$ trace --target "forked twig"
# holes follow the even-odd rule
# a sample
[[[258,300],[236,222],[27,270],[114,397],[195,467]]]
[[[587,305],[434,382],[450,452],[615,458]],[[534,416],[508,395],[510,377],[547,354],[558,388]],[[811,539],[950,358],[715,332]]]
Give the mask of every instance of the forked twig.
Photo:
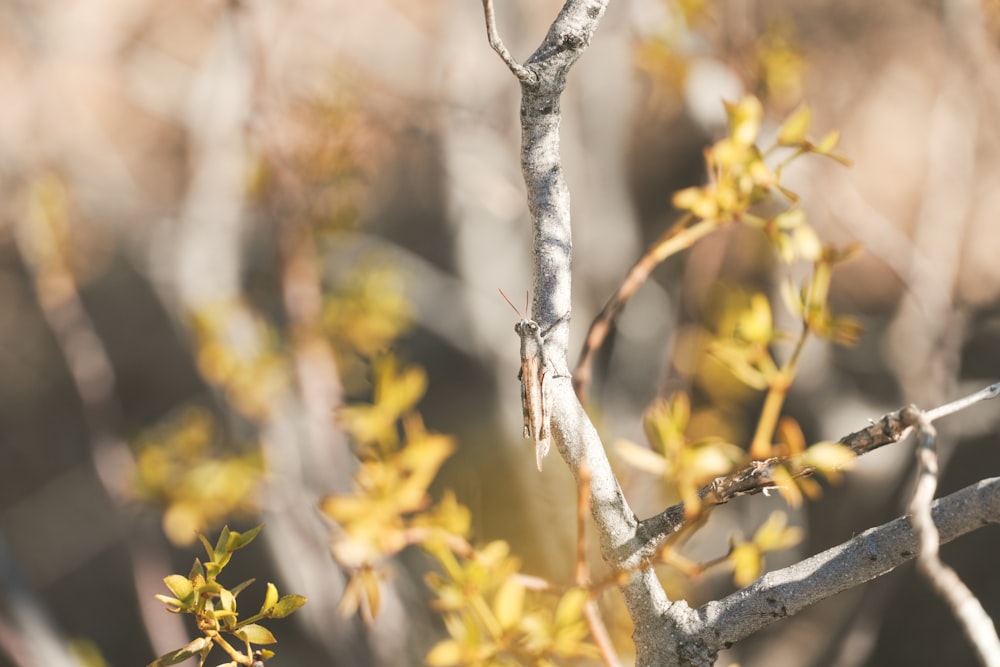
[[[505,46],[499,35],[496,25],[495,14],[492,0],[482,0],[488,39],[490,45],[517,78],[522,82],[528,84],[537,84],[537,76],[530,70],[517,62]]]

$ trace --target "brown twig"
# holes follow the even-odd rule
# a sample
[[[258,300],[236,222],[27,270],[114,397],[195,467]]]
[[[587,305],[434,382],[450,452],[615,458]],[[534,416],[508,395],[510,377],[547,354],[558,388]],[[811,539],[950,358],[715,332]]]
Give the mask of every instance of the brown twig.
[[[654,269],[668,257],[686,248],[718,227],[718,222],[713,220],[701,220],[692,225],[692,215],[686,214],[656,241],[630,269],[618,289],[594,319],[589,328],[580,356],[573,374],[573,388],[581,403],[586,404],[585,397],[592,379],[593,357],[604,341],[614,320],[623,309],[626,303],[646,280]]]
[[[517,62],[502,42],[496,26],[495,14],[492,0],[482,0],[488,40],[490,45],[517,78],[522,82],[530,85],[537,82],[537,76],[530,70]]]
[[[752,495],[776,488],[774,473],[776,469],[789,463],[788,457],[772,457],[764,460],[754,461],[739,471],[718,478],[698,491],[699,500],[707,507],[723,504],[738,496]],[[902,440],[909,432],[913,425],[911,413],[915,408],[907,406],[883,416],[868,426],[841,438],[839,443],[849,448],[857,457],[879,448]],[[656,553],[660,543],[682,527],[685,521],[684,506],[683,501],[665,509],[662,513],[641,521],[637,538],[645,541],[640,551],[648,559]],[[983,400],[1000,396],[1000,382],[968,396],[926,412],[929,421],[957,412]],[[792,471],[792,477],[802,477],[811,475],[817,471],[809,466],[802,466]]]
[[[953,569],[941,561],[939,549],[940,539],[938,530],[932,517],[931,507],[937,487],[938,471],[938,459],[936,449],[936,431],[927,414],[912,407],[903,409],[903,421],[917,430],[918,438],[917,454],[919,465],[918,480],[910,506],[911,523],[919,542],[919,549],[916,562],[917,568],[934,590],[947,604],[975,650],[982,664],[991,667],[1000,667],[1000,642],[994,624],[978,599],[961,580]]]

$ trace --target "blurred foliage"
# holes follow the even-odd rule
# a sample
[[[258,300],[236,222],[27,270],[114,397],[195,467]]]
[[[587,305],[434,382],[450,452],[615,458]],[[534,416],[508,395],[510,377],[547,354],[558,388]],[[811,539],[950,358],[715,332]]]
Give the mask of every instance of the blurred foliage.
[[[701,487],[715,478],[732,472],[744,459],[744,450],[715,436],[691,441],[685,436],[690,418],[690,402],[686,394],[677,392],[667,400],[657,400],[646,410],[644,423],[650,449],[627,441],[621,441],[616,444],[616,451],[625,462],[636,468],[663,478],[675,497],[684,503],[687,516],[691,519],[699,513],[701,504],[697,492]]]
[[[223,391],[228,405],[244,416],[255,421],[265,420],[276,401],[287,389],[290,380],[286,351],[282,349],[278,329],[244,302],[233,300],[210,304],[190,314],[198,368],[203,378]]]
[[[803,532],[801,528],[787,526],[787,516],[784,512],[776,511],[755,531],[753,538],[748,541],[736,536],[731,541],[731,549],[725,560],[732,566],[734,572],[733,577],[736,586],[741,587],[749,585],[764,571],[764,555],[769,552],[780,551],[796,545],[802,540]]]
[[[194,542],[198,534],[230,518],[253,515],[257,510],[255,495],[263,473],[263,459],[258,449],[252,448],[243,453],[223,453],[221,431],[212,413],[204,408],[193,406],[181,409],[176,415],[144,433],[135,440],[136,470],[133,486],[135,495],[146,503],[163,509],[163,530],[173,544],[188,545]]]
[[[268,583],[264,599],[258,611],[240,620],[236,599],[254,580],[248,580],[230,589],[225,587],[218,581],[218,577],[231,560],[234,552],[247,546],[260,532],[262,525],[242,533],[231,531],[225,526],[214,546],[202,535],[198,535],[207,553],[207,560],[196,559],[188,575],[172,574],[163,580],[172,595],[156,595],[171,613],[193,614],[201,636],[181,648],[161,656],[146,667],[163,667],[180,663],[197,656],[199,667],[203,666],[214,648],[221,648],[232,659],[219,667],[257,666],[274,656],[274,652],[268,649],[254,649],[254,645],[265,646],[277,642],[273,635],[260,621],[287,617],[306,603],[306,598],[295,594],[280,596],[274,583]],[[236,638],[234,643],[224,635]]]
[[[818,474],[834,482],[854,454],[840,443],[820,442],[808,447],[798,423],[781,413],[785,397],[794,380],[800,354],[811,335],[840,344],[854,344],[862,330],[854,318],[832,314],[828,299],[833,267],[855,255],[857,248],[838,249],[823,245],[797,205],[798,195],[780,184],[784,168],[803,155],[815,153],[848,165],[847,159],[835,152],[838,135],[832,131],[816,144],[807,139],[811,121],[810,107],[800,104],[778,128],[773,144],[763,150],[758,145],[764,116],[761,102],[753,96],[727,105],[728,134],[705,150],[708,183],[678,191],[672,200],[684,217],[645,254],[660,262],[716,228],[736,224],[761,231],[782,263],[810,262],[813,271],[799,289],[786,280],[781,293],[789,309],[802,325],[799,332],[783,332],[775,328],[770,299],[765,293],[716,286],[705,312],[705,325],[693,339],[694,345],[682,343],[692,361],[685,366],[707,397],[719,404],[765,393],[754,435],[746,450],[718,436],[687,436],[692,419],[692,405],[687,395],[679,391],[666,400],[658,399],[647,409],[644,422],[649,447],[620,441],[615,449],[626,464],[662,478],[668,493],[682,502],[689,525],[684,535],[700,527],[703,505],[699,491],[714,480],[743,468],[755,461],[773,460],[773,484],[793,508],[822,491],[812,474]],[[796,544],[800,531],[785,527],[786,515],[776,514],[748,541],[735,539],[727,556],[702,565],[688,562],[674,550],[680,534],[664,546],[659,558],[691,575],[727,561],[733,568],[736,585],[745,586],[762,572],[764,553]],[[780,195],[789,205],[774,212],[774,194]],[[776,346],[791,346],[791,352],[779,358],[774,354]]]
[[[794,32],[794,24],[783,17],[773,17],[769,22],[768,28],[758,39],[755,46],[754,59],[756,63],[757,90],[773,108],[784,109],[792,107],[801,101],[806,65]]]
[[[717,38],[726,40],[729,48],[737,53],[726,63],[743,78],[744,89],[753,91],[773,109],[785,111],[801,102],[807,65],[797,38],[794,23],[786,14],[772,13],[765,20],[765,27],[750,41],[732,44],[733,35],[725,30],[725,22],[720,16],[726,13],[725,4],[698,0],[662,0],[661,4],[665,19],[636,43],[633,57],[637,69],[644,74],[652,89],[651,99],[658,108],[669,108],[682,98],[692,61],[705,55],[705,41],[715,34]],[[741,14],[738,20],[747,21]]]
[[[352,574],[339,608],[346,616],[358,611],[369,621],[379,613],[380,584],[389,576],[386,561],[408,546],[417,546],[433,557],[441,569],[428,575],[428,584],[436,595],[435,608],[442,612],[450,638],[437,643],[427,657],[427,663],[441,667],[452,665],[548,665],[561,658],[597,655],[582,615],[588,592],[577,588],[560,595],[549,592],[529,592],[518,561],[505,541],[494,541],[477,550],[469,541],[471,514],[447,490],[435,504],[427,491],[442,464],[455,448],[449,437],[427,432],[415,408],[426,387],[425,373],[417,367],[401,367],[393,356],[380,356],[372,364],[374,379],[372,402],[347,405],[338,412],[341,424],[357,445],[360,464],[354,475],[354,493],[331,496],[322,501],[323,512],[337,523],[333,546],[334,558]]]
[[[445,614],[445,623],[450,639],[439,642],[427,656],[427,664],[437,667],[449,667],[459,665],[556,665],[558,660],[598,655],[597,650],[587,639],[589,632],[582,612],[590,593],[582,588],[572,588],[560,596],[532,594],[518,575],[519,561],[508,554],[509,548],[505,542],[497,541],[486,545],[471,558],[461,561],[445,548],[433,550],[444,570],[444,574],[428,574],[428,583],[438,596],[434,606]]]
[[[402,292],[402,278],[397,270],[383,264],[365,263],[355,268],[349,279],[326,295],[323,312],[323,323],[334,342],[369,357],[386,350],[397,337],[408,329],[411,319],[411,307]]]

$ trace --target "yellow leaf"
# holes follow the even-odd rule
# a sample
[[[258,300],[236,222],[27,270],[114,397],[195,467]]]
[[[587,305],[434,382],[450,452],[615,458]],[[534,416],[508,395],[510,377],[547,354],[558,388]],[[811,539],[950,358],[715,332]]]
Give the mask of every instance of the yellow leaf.
[[[734,583],[741,588],[753,582],[760,574],[763,567],[763,558],[759,549],[752,543],[741,543],[734,547],[728,558],[732,562],[734,569]]]
[[[240,628],[234,634],[243,638],[253,644],[261,644],[265,645],[274,643],[277,641],[271,632],[266,628],[257,624],[248,624]]]
[[[828,154],[832,152],[839,142],[839,130],[831,130],[815,147],[815,152],[822,154]]]
[[[443,640],[434,646],[425,658],[425,662],[431,667],[452,667],[461,663],[462,653],[462,648],[460,644],[453,640]]]
[[[781,127],[778,134],[778,144],[784,146],[797,146],[803,142],[811,121],[811,110],[807,104],[803,103],[787,118]]]
[[[730,125],[730,137],[735,143],[745,146],[752,146],[756,141],[760,130],[763,113],[762,105],[756,97],[746,96],[736,105],[726,104]]]
[[[357,519],[368,515],[371,510],[372,504],[366,497],[355,495],[338,495],[325,497],[322,501],[320,507],[322,512],[339,523],[346,524]]]
[[[795,479],[798,488],[801,493],[812,500],[818,499],[822,494],[822,487],[814,478],[806,476],[801,476]]]
[[[772,479],[777,489],[784,498],[788,505],[794,508],[801,506],[802,502],[802,495],[799,487],[796,483],[790,472],[783,466],[775,466],[772,472]]]
[[[515,576],[510,576],[501,586],[497,592],[493,604],[493,611],[502,629],[507,630],[514,626],[520,618],[523,612],[523,606],[525,595],[525,588]]]
[[[565,627],[579,621],[582,617],[584,606],[586,605],[589,595],[585,589],[579,588],[572,588],[561,597],[557,605],[554,618],[554,624],[557,628],[561,627]]]
[[[719,440],[704,440],[692,444],[684,453],[684,470],[694,483],[699,486],[720,476],[728,474],[744,457],[745,452],[735,445]]]
[[[832,481],[838,479],[840,470],[850,465],[856,456],[850,448],[840,443],[824,441],[810,446],[797,460],[798,464],[815,468],[823,476]]]
[[[615,448],[620,457],[628,464],[636,468],[658,476],[665,476],[671,468],[670,464],[665,457],[647,448],[625,440],[621,440],[615,443]]]
[[[371,618],[376,618],[380,608],[380,590],[378,578],[376,571],[370,568],[365,568],[360,573],[361,580],[365,593]]]
[[[782,550],[795,545],[802,539],[803,531],[798,527],[787,527],[787,514],[780,511],[774,511],[768,518],[756,531],[753,540],[762,553],[765,552]]]
[[[755,366],[751,357],[753,350],[747,345],[736,340],[717,340],[712,342],[710,349],[711,354],[717,358],[729,371],[737,379],[751,388],[758,390],[768,389],[769,384],[769,377],[762,369]]]
[[[773,336],[772,313],[768,299],[763,293],[752,293],[749,307],[741,313],[737,323],[737,337],[752,343],[770,344]]]
[[[398,417],[415,406],[425,392],[427,383],[426,373],[420,367],[412,366],[399,370],[397,361],[390,355],[376,362],[376,380],[375,401],[377,405],[384,405],[387,409]]]
[[[805,450],[806,444],[804,435],[797,421],[791,417],[785,416],[780,419],[777,428],[777,439],[779,443],[784,445],[786,449],[785,455],[790,456],[796,456]]]
[[[278,591],[275,585],[269,582],[267,585],[266,595],[259,612],[264,613],[276,604],[279,598]]]

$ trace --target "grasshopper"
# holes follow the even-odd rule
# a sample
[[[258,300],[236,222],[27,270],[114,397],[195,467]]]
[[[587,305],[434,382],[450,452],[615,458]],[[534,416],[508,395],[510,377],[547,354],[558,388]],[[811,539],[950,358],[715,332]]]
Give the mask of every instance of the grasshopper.
[[[547,381],[550,371],[544,352],[544,338],[538,323],[528,317],[524,317],[501,290],[501,295],[522,319],[514,325],[514,330],[520,338],[521,367],[517,375],[520,381],[523,418],[523,438],[534,438],[537,468],[541,471],[543,459],[550,449],[550,431],[549,400]],[[526,296],[526,313],[528,309]]]

